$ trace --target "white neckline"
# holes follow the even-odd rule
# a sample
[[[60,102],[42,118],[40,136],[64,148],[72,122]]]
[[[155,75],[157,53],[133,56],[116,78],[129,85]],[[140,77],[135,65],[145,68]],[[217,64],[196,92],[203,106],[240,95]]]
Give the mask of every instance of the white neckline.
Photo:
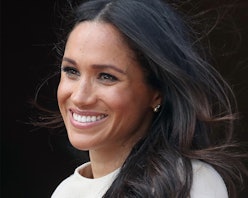
[[[119,168],[108,174],[104,176],[97,178],[88,178],[81,175],[80,172],[81,171],[85,168],[91,164],[91,162],[87,162],[85,163],[80,166],[76,168],[74,173],[77,178],[78,179],[83,181],[83,180],[88,182],[95,183],[99,183],[99,182],[101,183],[105,181],[109,181],[112,177],[113,180],[119,172],[120,170],[120,168]]]

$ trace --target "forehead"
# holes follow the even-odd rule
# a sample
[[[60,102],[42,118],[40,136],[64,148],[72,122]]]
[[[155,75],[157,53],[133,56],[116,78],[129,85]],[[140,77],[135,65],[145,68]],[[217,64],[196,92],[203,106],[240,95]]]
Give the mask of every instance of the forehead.
[[[142,71],[142,67],[137,59],[134,51],[129,47],[128,43],[122,34],[118,30],[115,26],[107,23],[101,22],[96,22],[81,22],[74,28],[69,36],[65,49],[64,56],[65,57],[72,59],[79,65],[90,65],[99,64],[114,65],[118,67],[124,71],[130,74],[134,72],[134,70],[138,70]]]
[[[93,47],[100,46],[99,47],[105,46],[103,47],[109,47],[110,44],[112,48],[121,48],[126,50],[130,52],[128,53],[134,53],[128,45],[123,35],[119,32],[117,28],[112,25],[108,23],[95,21],[85,21],[87,22],[82,22],[76,25],[70,34],[66,45],[67,48],[74,44],[74,48],[76,43],[78,45],[80,44],[82,48],[86,46],[89,47],[88,45],[89,43],[93,46],[93,44],[97,44]]]

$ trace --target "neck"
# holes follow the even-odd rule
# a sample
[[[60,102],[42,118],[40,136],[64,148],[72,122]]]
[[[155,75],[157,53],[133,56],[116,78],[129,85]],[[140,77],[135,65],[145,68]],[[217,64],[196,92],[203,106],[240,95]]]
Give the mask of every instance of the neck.
[[[98,178],[106,175],[121,167],[129,154],[130,150],[131,150],[130,147],[120,146],[118,150],[112,148],[101,150],[90,150],[89,152],[90,156],[91,166],[93,178]]]

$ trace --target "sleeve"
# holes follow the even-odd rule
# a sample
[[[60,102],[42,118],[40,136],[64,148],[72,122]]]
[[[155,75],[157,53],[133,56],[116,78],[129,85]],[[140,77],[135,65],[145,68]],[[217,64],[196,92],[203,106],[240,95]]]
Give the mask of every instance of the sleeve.
[[[206,163],[197,160],[193,160],[192,162],[193,176],[193,181],[192,185],[191,192],[190,191],[191,198],[228,198],[228,194],[226,186],[222,178],[219,174],[213,167]]]

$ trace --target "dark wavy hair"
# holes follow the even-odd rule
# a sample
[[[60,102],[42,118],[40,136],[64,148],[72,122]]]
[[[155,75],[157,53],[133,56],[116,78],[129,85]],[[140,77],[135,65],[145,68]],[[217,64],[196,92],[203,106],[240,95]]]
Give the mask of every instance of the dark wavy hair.
[[[162,96],[162,102],[160,111],[155,117],[146,136],[135,145],[122,167],[119,174],[104,196],[105,197],[136,197],[174,197],[189,197],[192,181],[192,172],[191,159],[201,160],[211,165],[217,170],[224,180],[228,190],[229,196],[233,198],[237,196],[236,182],[242,180],[241,173],[245,168],[240,159],[243,155],[237,152],[238,145],[232,142],[232,135],[235,121],[237,117],[237,110],[235,97],[229,85],[214,68],[199,53],[200,47],[196,45],[194,33],[190,27],[185,21],[181,13],[177,12],[175,8],[162,0],[90,0],[82,3],[72,9],[73,13],[68,19],[72,19],[67,27],[72,28],[66,33],[67,37],[74,26],[84,21],[97,21],[110,24],[116,27],[135,54],[143,69],[148,84],[155,89],[159,90]],[[63,126],[61,115],[54,115],[45,119],[47,126]],[[61,54],[66,40],[62,43]]]

